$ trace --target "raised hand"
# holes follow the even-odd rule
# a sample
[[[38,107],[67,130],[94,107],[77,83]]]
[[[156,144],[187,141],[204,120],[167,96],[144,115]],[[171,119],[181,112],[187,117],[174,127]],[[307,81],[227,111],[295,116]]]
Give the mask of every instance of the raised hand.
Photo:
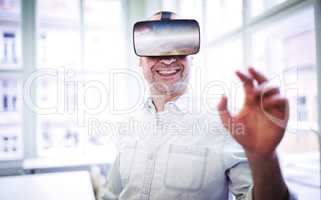
[[[248,68],[249,75],[237,71],[236,74],[243,83],[245,94],[245,102],[240,112],[233,117],[228,110],[227,105],[227,99],[224,95],[218,105],[218,109],[220,114],[220,117],[225,127],[232,135],[237,142],[242,145],[246,152],[258,156],[265,156],[274,154],[277,146],[284,135],[289,115],[289,109],[288,100],[285,98],[280,96],[279,88],[267,86],[268,79],[262,74],[252,68]]]

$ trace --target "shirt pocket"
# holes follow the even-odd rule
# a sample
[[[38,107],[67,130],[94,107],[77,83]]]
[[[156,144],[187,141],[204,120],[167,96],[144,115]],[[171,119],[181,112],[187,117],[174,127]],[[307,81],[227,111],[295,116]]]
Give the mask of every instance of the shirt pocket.
[[[119,171],[120,173],[122,186],[124,187],[126,186],[128,182],[130,177],[131,171],[132,166],[135,159],[136,147],[136,143],[131,143],[125,145],[121,148],[119,160]]]
[[[168,188],[181,190],[196,191],[201,190],[204,180],[205,173],[206,169],[206,164],[207,160],[208,148],[196,146],[178,145],[171,144],[169,148],[169,153],[165,172],[164,181],[164,185]]]

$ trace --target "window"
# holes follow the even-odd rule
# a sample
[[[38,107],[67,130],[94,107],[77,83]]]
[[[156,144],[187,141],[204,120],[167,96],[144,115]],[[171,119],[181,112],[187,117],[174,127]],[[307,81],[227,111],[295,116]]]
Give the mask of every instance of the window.
[[[299,96],[297,99],[298,111],[297,116],[298,114],[298,121],[307,121],[308,119],[308,114],[306,106],[306,97],[304,96]]]
[[[21,67],[21,39],[20,0],[2,0],[0,3],[0,161],[7,160],[14,160],[21,159],[23,155],[23,147],[22,126],[23,122],[22,115],[22,110],[21,77],[20,73]]]
[[[236,111],[236,108],[242,106],[243,101],[240,102],[239,100],[244,98],[231,98],[235,95],[240,96],[240,88],[241,88],[235,75],[235,71],[243,68],[243,47],[241,37],[237,35],[236,37],[217,45],[212,45],[207,48],[206,55],[206,64],[203,68],[204,79],[205,85],[209,84],[209,85],[213,84],[217,85],[208,93],[210,93],[209,97],[213,96],[213,99],[205,101],[209,103],[213,106],[212,109],[215,109],[216,106],[222,95],[222,94],[226,94],[229,98],[229,105],[232,110],[230,111]]]
[[[124,54],[124,42],[123,44],[125,33],[124,35],[122,20],[122,6],[121,1],[115,0],[110,1],[96,0],[85,0],[84,2],[85,6],[84,15],[85,31],[84,29],[85,44],[84,53],[85,55],[84,66],[87,70],[94,71],[94,69],[101,69],[106,70],[107,67],[122,67],[125,65]],[[105,56],[108,54],[109,58]]]
[[[257,16],[274,7],[278,5],[287,1],[288,0],[251,0],[250,3],[251,12],[251,16]]]
[[[318,104],[317,73],[316,33],[314,8],[315,4],[304,1],[271,0],[259,1],[242,1],[233,5],[226,1],[206,1],[205,14],[206,44],[205,65],[207,77],[235,86],[237,80],[233,78],[235,69],[246,69],[245,64],[253,66],[268,76],[272,84],[280,86],[281,92],[290,100],[290,117],[286,133],[278,149],[281,164],[287,182],[292,189],[297,192],[300,199],[320,199],[320,151],[318,131]],[[244,99],[230,89],[228,95],[232,96],[230,104],[232,110],[242,105],[240,101],[233,102],[233,99]]]
[[[38,2],[38,44],[38,68],[57,68],[61,67],[81,70],[81,60],[80,17],[79,7],[80,1],[76,0],[67,1],[59,0],[39,0]]]
[[[21,40],[20,17],[20,0],[4,0],[0,2],[0,59],[0,69],[16,69],[21,67]]]
[[[282,161],[283,170],[290,186],[297,189],[299,195],[303,199],[320,197],[320,189],[312,189],[320,185],[320,166],[319,153],[320,149],[318,139],[315,130],[317,130],[317,104],[315,96],[317,95],[316,58],[316,41],[315,34],[314,11],[313,6],[307,6],[291,14],[281,17],[277,20],[265,25],[252,33],[252,59],[256,66],[261,66],[261,70],[266,72],[273,79],[280,83],[281,88],[284,94],[288,97],[290,104],[290,115],[289,124],[285,135],[278,150]],[[306,185],[312,185],[308,188]],[[306,190],[310,192],[303,192]]]
[[[316,55],[314,17],[313,7],[309,7],[283,18],[268,25],[264,25],[264,28],[257,30],[252,33],[252,62],[254,66],[258,66],[273,79],[277,81],[283,81],[282,85],[285,95],[288,95],[291,105],[290,120],[291,124],[295,126],[302,120],[298,119],[299,110],[306,106],[307,118],[311,125],[307,129],[316,127],[317,118],[316,108],[312,106],[316,104],[314,97],[317,93],[316,70]],[[297,98],[304,96],[306,99],[306,105],[298,104]],[[309,85],[309,90],[307,90],[307,85]]]
[[[115,156],[111,142],[103,132],[90,134],[91,129],[98,129],[101,127],[92,127],[88,124],[91,117],[101,123],[110,118],[108,109],[93,115],[86,113],[87,109],[93,108],[110,101],[109,89],[102,97],[97,88],[89,86],[93,83],[109,87],[108,77],[110,70],[122,68],[126,66],[125,50],[122,11],[122,3],[118,0],[87,0],[83,1],[75,0],[70,1],[56,0],[38,0],[38,13],[37,17],[39,26],[38,33],[38,68],[42,69],[44,73],[37,81],[37,106],[41,108],[53,108],[53,113],[37,115],[37,153],[40,158],[78,158],[84,161],[99,159],[104,161],[109,158]],[[119,90],[124,90],[120,83]]]
[[[22,135],[22,119],[21,112],[22,114],[21,102],[22,98],[21,91],[21,83],[16,75],[4,74],[6,75],[1,74],[0,77],[0,119],[0,160],[4,160],[21,159],[23,154]]]
[[[81,133],[77,125],[73,120],[71,115],[64,112],[64,93],[59,78],[58,70],[62,71],[70,69],[74,70],[79,73],[82,69],[81,61],[80,14],[80,1],[76,0],[69,1],[55,0],[40,0],[37,2],[38,8],[38,35],[37,40],[38,60],[37,67],[52,72],[41,76],[37,81],[37,105],[41,108],[46,108],[51,107],[60,109],[58,113],[44,114],[39,113],[37,116],[37,151],[38,155],[44,157],[61,155],[76,154],[81,152],[82,148],[80,141]],[[69,93],[68,96],[73,95]]]
[[[216,1],[208,0],[204,3],[206,3],[206,11],[205,9],[206,17],[206,32],[207,40],[209,41],[213,39],[217,38],[231,31],[241,27],[242,23],[242,13],[243,7],[242,0],[220,0]]]

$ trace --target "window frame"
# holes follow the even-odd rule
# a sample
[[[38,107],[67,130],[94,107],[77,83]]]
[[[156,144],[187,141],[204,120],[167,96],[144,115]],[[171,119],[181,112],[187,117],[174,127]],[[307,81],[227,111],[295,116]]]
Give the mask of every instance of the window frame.
[[[67,157],[57,160],[57,157],[46,156],[47,154],[40,153],[40,144],[39,120],[37,114],[30,110],[24,102],[22,107],[23,113],[23,123],[22,128],[23,156],[17,165],[17,167],[26,169],[57,167],[73,166],[82,165],[104,163],[111,163],[113,159],[111,156],[104,158],[83,157],[82,154],[77,155],[72,152],[70,155],[75,155],[72,159]],[[25,1],[21,0],[21,30],[22,52],[22,61],[23,59],[21,70],[14,73],[21,73],[23,82],[25,82],[34,71],[41,69],[38,65],[42,65],[37,61],[37,46],[39,29],[38,26],[40,22],[37,12],[38,7],[37,0]],[[85,66],[85,32],[87,31],[85,21],[85,0],[76,0],[78,1],[77,5],[79,14],[77,19],[79,23],[77,30],[78,34],[80,34],[80,63],[79,68],[74,69],[80,78],[85,77],[89,70]],[[30,95],[34,97],[38,96],[37,88],[39,88],[37,84],[32,84],[30,90]],[[127,9],[124,0],[109,0],[112,1],[120,1],[122,8]],[[83,134],[80,134],[80,139],[82,144],[87,138]],[[99,73],[101,69],[93,69],[91,73]],[[120,18],[123,23],[122,26],[126,25],[124,16]],[[79,147],[82,149],[87,149],[87,147],[83,144]],[[125,57],[126,62],[129,60]],[[46,24],[45,20],[42,24]],[[91,154],[87,152],[86,155]],[[80,129],[84,129],[82,126]],[[24,86],[22,89],[25,90]]]
[[[251,52],[251,34],[254,30],[267,24],[271,24],[278,19],[283,19],[298,11],[302,10],[310,6],[314,7],[314,19],[316,50],[316,70],[317,74],[316,78],[317,86],[317,109],[318,114],[316,123],[304,122],[299,122],[298,125],[294,125],[295,130],[312,131],[317,135],[320,149],[321,147],[321,87],[321,2],[318,0],[288,0],[275,6],[256,16],[251,17],[250,8],[250,0],[243,0],[243,16],[242,14],[243,22],[241,27],[235,29],[229,32],[214,40],[210,41],[205,41],[206,45],[209,46],[220,44],[227,42],[238,34],[242,34],[242,37],[244,69],[251,64],[250,62],[252,57]],[[321,167],[321,151],[319,148],[319,155],[320,165]],[[206,0],[203,6],[203,12],[205,11],[206,5]],[[205,25],[208,19],[204,18],[203,20]],[[294,126],[289,123],[289,127]],[[320,175],[320,181],[321,179],[321,173]],[[207,57],[206,53],[204,56]],[[204,59],[205,61],[208,59]]]

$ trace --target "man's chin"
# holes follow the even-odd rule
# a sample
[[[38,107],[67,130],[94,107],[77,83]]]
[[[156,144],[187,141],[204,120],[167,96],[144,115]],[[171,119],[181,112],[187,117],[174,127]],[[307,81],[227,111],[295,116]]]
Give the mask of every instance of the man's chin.
[[[158,87],[154,88],[158,91],[159,94],[168,95],[172,95],[184,92],[185,88],[182,84],[176,83],[177,84],[165,85]]]

